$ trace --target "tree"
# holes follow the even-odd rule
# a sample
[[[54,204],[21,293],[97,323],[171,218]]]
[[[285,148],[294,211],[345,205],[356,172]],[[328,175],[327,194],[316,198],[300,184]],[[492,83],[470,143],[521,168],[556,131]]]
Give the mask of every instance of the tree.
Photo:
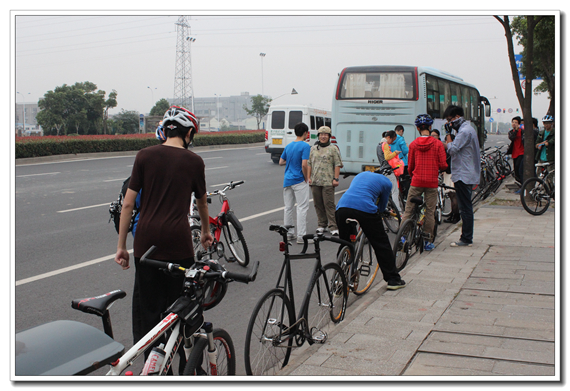
[[[105,101],[105,108],[103,120],[104,121],[104,125],[103,130],[104,134],[107,134],[107,130],[108,112],[109,108],[113,108],[117,106],[117,102],[116,98],[118,94],[117,94],[116,90],[111,90],[113,91],[109,94],[109,98]]]
[[[116,98],[117,94],[115,90],[109,95],[109,99],[105,101],[105,91],[97,90],[97,86],[91,82],[79,82],[71,86],[65,84],[56,88],[52,91],[48,91],[38,102],[38,105],[41,110],[36,117],[38,124],[44,128],[46,134],[52,134],[54,127],[56,130],[56,134],[66,134],[73,130],[79,134],[97,134],[104,131],[105,121],[105,115],[109,107],[115,107],[117,103]]]
[[[257,122],[257,129],[260,129],[260,124],[262,119],[267,115],[270,105],[271,99],[263,97],[263,96],[259,94],[251,98],[252,104],[251,110],[246,106],[248,105],[244,105],[243,108],[247,113],[247,114],[256,118]]]
[[[161,99],[155,103],[155,105],[151,110],[149,114],[151,115],[149,116],[163,116],[165,112],[169,109],[170,105],[170,103],[165,99],[163,98]]]
[[[520,82],[516,65],[513,40],[513,34],[508,16],[498,17],[500,16],[494,16],[503,26],[507,40],[508,54],[511,67],[511,71],[517,98],[523,110],[523,120],[526,125],[524,131],[525,142],[524,147],[525,152],[524,159],[523,180],[534,176],[534,140],[532,116],[532,81],[535,75],[534,64],[534,31],[536,26],[543,18],[543,16],[528,15],[524,17],[526,20],[525,43],[525,54],[523,60],[525,75],[525,82],[524,80],[526,94],[523,93],[522,87]]]
[[[120,113],[113,116],[112,120],[112,124],[115,134],[132,134],[139,133],[139,113],[135,111],[125,111],[123,108]]]

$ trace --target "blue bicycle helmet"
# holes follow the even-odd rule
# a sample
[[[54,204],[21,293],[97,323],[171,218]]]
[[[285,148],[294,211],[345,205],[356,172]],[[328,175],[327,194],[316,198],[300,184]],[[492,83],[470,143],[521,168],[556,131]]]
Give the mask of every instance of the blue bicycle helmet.
[[[427,114],[421,114],[416,117],[415,124],[416,127],[421,127],[419,126],[424,125],[431,126],[433,123],[434,122],[431,116]]]
[[[166,141],[166,136],[165,136],[162,124],[162,121],[161,121],[158,126],[155,134],[157,139],[162,142]]]
[[[553,116],[549,115],[545,115],[542,119],[542,122],[554,122],[554,120]]]

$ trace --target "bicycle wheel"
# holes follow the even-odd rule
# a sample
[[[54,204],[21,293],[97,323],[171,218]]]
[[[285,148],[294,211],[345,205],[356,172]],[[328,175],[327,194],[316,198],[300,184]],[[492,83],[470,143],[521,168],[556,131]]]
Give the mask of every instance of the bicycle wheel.
[[[398,232],[395,239],[393,246],[393,253],[395,258],[395,262],[398,273],[405,267],[411,254],[411,251],[415,237],[414,239],[413,234],[414,236],[415,220],[409,219],[403,223]]]
[[[194,256],[196,260],[198,260],[202,258],[201,254],[205,253],[205,250],[201,244],[201,226],[195,225],[190,228],[191,229],[192,243],[194,251]]]
[[[246,374],[255,376],[274,375],[288,363],[295,332],[288,328],[296,321],[292,305],[282,289],[273,289],[268,292],[260,299],[251,315],[246,334],[244,354]]]
[[[341,268],[335,263],[328,263],[318,272],[310,287],[310,295],[303,312],[306,320],[307,329],[313,342],[324,343],[332,330],[333,324],[343,320],[346,310],[348,295],[348,288],[345,276]]]
[[[367,237],[363,234],[357,251],[356,264],[357,273],[359,281],[357,288],[353,290],[356,295],[362,295],[368,291],[372,285],[378,273],[379,267],[374,250]]]
[[[214,341],[217,352],[215,373],[209,362],[208,343],[207,339],[198,338],[191,352],[184,370],[184,375],[230,376],[236,374],[236,362],[235,351],[232,340],[228,333],[222,329],[214,329],[213,332]]]
[[[550,189],[548,185],[540,178],[528,178],[523,184],[521,188],[520,197],[521,202],[525,210],[532,215],[541,215],[547,210],[551,202]]]
[[[349,246],[343,246],[337,256],[337,263],[343,271],[349,286],[349,289],[353,291],[358,288],[359,278],[358,273],[354,273],[351,277],[351,270],[355,270],[351,265],[351,259],[352,255]]]
[[[382,218],[385,226],[390,232],[395,233],[397,232],[399,225],[401,221],[401,217],[400,213],[397,208],[395,203],[390,196],[387,206],[387,210],[390,214],[385,213]]]
[[[223,233],[229,248],[233,256],[236,260],[241,266],[247,266],[249,263],[249,253],[248,249],[247,244],[241,231],[235,228],[235,227],[230,220],[226,223],[228,224],[223,227]]]
[[[451,215],[452,211],[451,198],[450,200],[449,192],[443,192],[442,190],[442,216],[444,217],[448,217]]]

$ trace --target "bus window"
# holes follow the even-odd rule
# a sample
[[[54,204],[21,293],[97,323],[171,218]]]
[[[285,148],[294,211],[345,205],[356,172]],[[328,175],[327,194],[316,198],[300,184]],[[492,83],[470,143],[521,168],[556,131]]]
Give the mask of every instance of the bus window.
[[[302,111],[290,111],[289,114],[289,129],[294,129],[295,125],[301,122],[302,122]]]
[[[412,72],[371,72],[367,73],[349,73],[345,74],[340,90],[339,99],[366,99],[370,98],[389,99],[415,99],[414,92],[415,90],[414,85],[415,79]]]
[[[284,129],[285,125],[285,112],[283,111],[273,111],[272,115],[270,116],[272,117],[271,124],[272,129]]]
[[[324,122],[326,127],[327,125],[330,129],[332,125],[331,118],[324,117],[326,118],[324,118],[325,122]]]
[[[478,108],[479,102],[479,94],[477,90],[475,89],[470,89],[471,103],[472,120],[474,121],[478,121],[479,119],[479,106]]]
[[[310,118],[310,128],[311,130],[315,130],[316,129],[315,126],[315,119],[314,115],[311,115]]]
[[[443,94],[443,99],[440,98],[440,102],[443,104],[442,111],[444,112],[447,107],[450,106],[452,101],[451,96],[451,89],[449,81],[441,80],[439,82],[440,90]]]
[[[462,92],[462,99],[463,107],[465,115],[464,118],[467,120],[471,120],[471,108],[470,101],[471,101],[468,87],[464,86],[461,88]]]
[[[316,119],[316,129],[318,129],[322,126],[324,126],[324,122],[323,117],[321,117],[317,116]]]
[[[438,80],[433,77],[428,75],[426,78],[427,105],[427,113],[433,118],[440,118],[440,101],[438,89]]]

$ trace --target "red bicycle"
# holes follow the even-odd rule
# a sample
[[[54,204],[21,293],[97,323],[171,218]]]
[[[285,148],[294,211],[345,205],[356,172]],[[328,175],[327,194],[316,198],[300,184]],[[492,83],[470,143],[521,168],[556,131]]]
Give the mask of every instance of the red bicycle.
[[[247,266],[249,263],[249,251],[242,232],[244,228],[230,207],[229,201],[225,193],[244,183],[244,181],[233,181],[225,185],[223,189],[207,193],[208,197],[208,203],[211,203],[211,196],[218,195],[222,205],[221,210],[215,218],[209,216],[209,220],[211,233],[214,239],[212,246],[216,249],[216,253],[219,258],[224,258],[229,262],[236,262],[242,266]],[[200,218],[197,212],[197,207],[195,195],[193,193],[189,221],[191,226],[193,246],[196,259],[200,259],[201,254],[208,252],[201,246],[201,229]],[[225,244],[230,249],[231,257],[225,257]],[[221,242],[222,232],[226,243]]]

